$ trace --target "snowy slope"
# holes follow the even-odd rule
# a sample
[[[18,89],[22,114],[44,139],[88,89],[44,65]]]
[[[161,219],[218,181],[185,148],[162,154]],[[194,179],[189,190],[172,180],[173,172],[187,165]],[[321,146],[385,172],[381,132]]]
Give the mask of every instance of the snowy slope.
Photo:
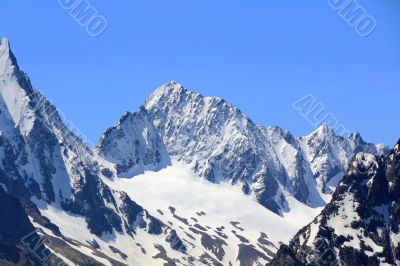
[[[82,243],[80,250],[85,250],[85,254],[99,260],[94,253],[92,243],[98,244],[98,250],[121,263],[126,263],[130,265],[163,265],[168,262],[173,262],[178,265],[264,265],[271,260],[281,242],[287,243],[297,230],[310,221],[321,210],[308,207],[294,199],[289,200],[289,205],[292,210],[283,217],[277,215],[258,204],[255,199],[242,193],[239,187],[233,187],[229,184],[216,185],[206,181],[199,177],[186,166],[181,163],[174,163],[173,165],[158,172],[149,172],[131,179],[117,179],[113,180],[103,177],[108,186],[114,191],[119,191],[123,190],[141,206],[146,206],[146,213],[139,214],[147,220],[146,216],[155,217],[160,223],[163,234],[149,234],[149,227],[142,228],[138,225],[132,238],[124,229],[124,233],[105,234],[100,237],[92,234],[87,228],[84,217],[69,214],[59,206],[35,200],[37,206],[42,214],[59,227],[62,235]],[[124,259],[110,250],[110,245],[128,256]],[[42,228],[49,235],[53,235],[50,231]],[[175,236],[171,239],[171,232],[175,232]],[[122,204],[117,199],[117,205]]]
[[[227,182],[240,186],[245,194],[254,194],[261,204],[276,213],[281,213],[285,210],[287,202],[285,198],[286,193],[293,196],[300,201],[311,206],[322,206],[330,199],[332,191],[329,187],[336,188],[337,182],[336,177],[342,176],[354,154],[361,151],[377,154],[385,151],[385,146],[379,146],[379,150],[372,144],[364,142],[359,134],[355,133],[346,138],[336,136],[332,129],[324,125],[307,137],[297,138],[288,132],[278,127],[270,127],[266,128],[255,124],[249,118],[227,101],[216,97],[205,97],[189,90],[175,82],[171,82],[158,88],[147,100],[145,106],[154,124],[159,131],[172,158],[190,165],[193,170],[201,176],[214,183]]]
[[[355,157],[333,196],[332,200],[315,220],[302,230],[293,238],[288,246],[282,246],[272,265],[286,265],[290,264],[303,265],[353,265],[399,265],[400,261],[399,252],[399,234],[400,223],[399,219],[400,187],[400,155],[397,145],[387,157],[381,157],[365,153],[358,153]]]
[[[218,98],[204,97],[197,93],[189,91],[174,81],[161,87],[150,96],[145,105],[154,124],[158,128],[170,154],[173,159],[184,162],[189,165],[200,175],[213,183],[226,182],[239,185],[246,194],[254,193],[260,203],[276,213],[280,213],[286,204],[280,184],[291,194],[295,194],[298,199],[304,202],[309,202],[309,193],[302,176],[290,178],[270,142],[266,139],[263,128],[258,126],[239,110],[225,100]]]
[[[289,132],[278,127],[263,127],[258,125],[231,104],[220,98],[206,97],[186,89],[175,82],[168,83],[154,92],[138,112],[125,114],[115,126],[106,131],[98,145],[92,150],[64,123],[54,106],[33,86],[25,73],[21,71],[6,39],[0,40],[0,184],[5,193],[20,200],[30,222],[36,229],[36,234],[51,239],[54,246],[46,247],[67,264],[82,265],[264,265],[272,259],[281,242],[287,243],[294,233],[310,221],[331,197],[329,187],[335,188],[342,173],[357,151],[384,153],[386,147],[365,143],[357,133],[343,139],[335,135],[329,128],[323,126],[308,137],[296,138]]]
[[[220,263],[224,265],[246,265],[255,258],[250,254],[259,254],[257,265],[264,265],[271,259],[281,241],[286,243],[300,227],[310,221],[319,210],[308,207],[294,199],[290,199],[289,204],[292,211],[281,217],[259,205],[255,199],[242,193],[239,187],[232,187],[229,183],[215,184],[206,181],[197,176],[184,164],[175,162],[172,166],[158,172],[150,172],[131,179],[120,179],[108,182],[109,186],[117,190],[124,190],[140,204],[146,207],[152,215],[164,222],[170,224],[189,248],[188,254],[200,260],[204,253],[208,252],[215,264]],[[220,248],[212,252],[213,246]],[[168,253],[170,257],[174,258],[174,253]]]
[[[275,234],[271,222],[268,227],[262,224],[264,219],[282,223],[283,218],[275,215],[231,186],[221,186],[222,191],[227,194],[227,200],[219,208],[225,208],[229,205],[239,206],[242,201],[261,215],[252,219],[259,221],[258,225],[237,215],[237,209],[226,212],[225,219],[218,212],[218,207],[210,210],[211,201],[193,201],[193,206],[198,206],[199,213],[191,213],[188,207],[179,205],[184,201],[166,195],[181,194],[188,198],[197,189],[201,188],[203,197],[208,197],[214,202],[218,202],[223,193],[219,193],[219,187],[195,177],[191,171],[178,169],[153,174],[147,173],[141,178],[121,179],[117,177],[132,177],[140,172],[158,170],[170,164],[169,157],[155,129],[148,120],[144,109],[135,114],[127,114],[118,125],[109,130],[93,154],[81,140],[70,131],[60,118],[54,106],[32,87],[25,74],[19,70],[17,63],[9,48],[8,42],[2,39],[2,61],[1,108],[0,182],[9,193],[21,198],[29,204],[27,210],[32,225],[36,227],[37,234],[50,239],[58,247],[48,246],[50,250],[67,263],[78,265],[85,261],[97,265],[162,265],[167,262],[179,265],[209,264],[216,265],[231,261],[233,265],[264,264],[270,260],[278,245],[277,234],[270,241],[267,234]],[[127,168],[127,171],[117,172],[124,159],[134,161],[139,159],[139,167]],[[288,220],[287,227],[281,227],[287,239],[300,227]],[[153,197],[149,185],[160,194],[158,199]],[[184,182],[180,190],[175,190],[173,183]],[[144,182],[141,186],[136,180]],[[304,222],[310,218],[305,216]],[[109,176],[110,172],[116,176]]]
[[[113,265],[123,265],[134,258],[134,252],[130,252],[128,258],[113,245],[113,235],[120,235],[125,239],[133,240],[136,234],[143,235],[143,239],[150,238],[169,237],[174,235],[170,228],[152,216],[143,208],[135,203],[125,192],[111,190],[101,179],[101,169],[92,152],[81,139],[74,134],[61,119],[55,107],[32,86],[25,73],[21,71],[6,39],[1,39],[0,48],[0,159],[0,184],[11,195],[21,199],[32,223],[37,229],[37,233],[53,240],[60,250],[59,257],[63,257],[77,265],[88,264],[102,265],[104,260]],[[72,223],[73,230],[83,235],[90,235],[91,242],[77,242],[78,237],[70,239],[58,232],[66,222]],[[152,139],[145,136],[137,141],[140,147],[150,146]],[[92,240],[98,238],[105,238],[105,244],[99,247]],[[71,228],[62,233],[69,235]],[[140,159],[150,161],[150,157]],[[142,250],[137,245],[136,250]],[[79,252],[86,249],[86,253]],[[169,242],[165,241],[167,247]]]

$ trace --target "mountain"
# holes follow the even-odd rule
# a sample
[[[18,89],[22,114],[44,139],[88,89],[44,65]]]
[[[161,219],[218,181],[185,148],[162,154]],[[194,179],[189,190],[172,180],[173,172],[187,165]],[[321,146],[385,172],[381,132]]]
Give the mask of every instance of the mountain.
[[[327,126],[323,126],[309,136],[298,138],[282,128],[259,126],[230,103],[220,98],[205,97],[174,82],[162,86],[149,97],[144,106],[134,113],[128,112],[112,127],[105,132],[96,147],[91,148],[78,136],[79,132],[60,116],[55,106],[33,87],[27,75],[21,71],[7,39],[0,38],[0,194],[2,219],[0,223],[0,262],[6,265],[57,265],[60,261],[69,265],[264,265],[272,261],[281,242],[287,243],[300,228],[310,222],[332,196],[331,192],[338,184],[340,175],[358,151],[369,152],[379,155],[385,153],[385,145],[377,146],[364,142],[358,133],[345,138],[338,136]]]
[[[389,153],[389,148],[385,145],[375,145],[364,141],[359,133],[352,133],[346,138],[336,135],[333,129],[326,125],[322,125],[319,129],[308,136],[299,139],[310,165],[313,175],[317,179],[318,187],[323,191],[328,193],[335,188],[338,182],[343,176],[353,157],[353,156],[359,152],[365,152],[378,155],[383,155]]]
[[[27,215],[21,203],[18,199],[8,195],[2,186],[0,186],[0,213],[1,217],[0,224],[0,238],[1,242],[0,247],[0,265],[6,265],[6,263],[11,263],[23,265],[40,265],[40,260],[33,255],[21,242],[21,239],[26,236],[32,234],[35,238],[37,235],[33,226],[29,220]]]
[[[26,74],[21,71],[6,39],[1,39],[0,58],[0,71],[1,84],[0,88],[1,134],[1,169],[4,173],[4,183],[9,191],[28,200],[33,196],[48,203],[58,204],[77,214],[85,212],[83,205],[93,211],[85,213],[90,229],[95,233],[100,234],[111,230],[115,225],[115,212],[106,206],[104,194],[109,194],[107,188],[96,175],[97,167],[92,158],[91,150],[64,124],[55,107],[32,86]],[[85,195],[83,191],[103,189],[93,195]]]
[[[358,153],[353,160],[344,177],[333,196],[332,200],[315,220],[299,232],[293,239],[288,246],[282,246],[271,265],[386,265],[400,265],[400,246],[399,241],[400,215],[400,140],[388,156],[380,156],[364,153]]]
[[[323,206],[330,198],[331,192],[330,187],[336,187],[338,180],[344,173],[351,159],[357,152],[361,151],[379,154],[386,152],[386,146],[382,145],[377,146],[364,142],[358,133],[354,133],[347,137],[337,136],[329,126],[323,125],[309,136],[298,138],[294,137],[291,133],[278,127],[265,127],[257,125],[248,117],[227,101],[216,97],[206,97],[185,88],[181,85],[173,81],[157,89],[146,101],[145,107],[154,126],[158,129],[172,159],[190,165],[193,170],[201,176],[214,183],[221,183],[226,182],[239,185],[245,194],[253,194],[262,205],[276,213],[280,214],[287,209],[286,195],[294,196],[297,200],[314,207]]]
[[[99,157],[110,164],[113,164],[112,170],[105,167],[102,173],[110,173],[115,172],[116,176],[128,178],[142,174],[146,171],[158,171],[171,165],[170,157],[158,132],[153,125],[148,119],[147,111],[142,107],[137,113],[133,113],[127,112],[121,119],[115,127],[108,129],[101,139],[95,150]]]
[[[7,39],[1,37],[0,42],[0,183],[9,196],[24,202],[23,208],[35,230],[34,234],[39,235],[51,252],[58,258],[71,265],[124,265],[135,262],[134,253],[142,250],[136,241],[148,242],[148,245],[155,244],[169,246],[171,242],[166,238],[178,239],[171,228],[154,217],[122,191],[115,191],[103,182],[102,170],[93,153],[80,138],[73,133],[63,121],[55,108],[40,92],[33,88],[27,75],[19,69],[16,59],[11,50]],[[37,257],[33,249],[21,260],[31,261],[31,257]],[[12,251],[4,244],[0,249],[0,254],[7,254]],[[138,143],[139,148],[146,146],[141,141],[148,140],[145,135]],[[159,159],[156,155],[153,159],[149,157],[145,160],[155,162]],[[18,214],[10,219],[21,219],[22,214]],[[133,249],[128,256],[122,251],[129,252],[126,248]],[[137,234],[144,235],[136,238]],[[123,242],[119,237],[125,238]]]
[[[26,74],[20,70],[7,40],[3,38],[0,43],[0,176],[2,207],[14,206],[15,212],[7,214],[3,220],[5,232],[20,231],[11,238],[0,230],[0,237],[5,240],[0,247],[0,259],[10,264],[54,265],[61,261],[69,265],[194,265],[198,264],[213,265],[260,263],[264,264],[270,261],[282,236],[287,240],[299,227],[291,218],[281,230],[271,231],[271,224],[257,223],[253,221],[269,220],[281,224],[286,220],[257,205],[252,198],[239,193],[232,187],[216,187],[212,184],[206,185],[189,169],[182,165],[171,166],[171,160],[163,143],[146,110],[142,108],[136,113],[126,113],[116,126],[107,131],[95,149],[90,149],[68,126],[59,115],[57,110],[39,91],[34,88]],[[245,201],[249,207],[248,215],[238,215],[241,205]],[[190,200],[198,189],[202,190],[203,200]],[[219,211],[228,206],[237,206],[223,214]],[[218,200],[222,192],[226,194],[225,202]],[[175,187],[176,182],[186,182],[184,186]],[[14,221],[19,221],[20,227],[12,228]],[[149,187],[146,182],[160,181]],[[164,177],[177,178],[181,181],[168,179]],[[40,256],[44,250],[48,256]],[[184,201],[179,195],[186,195]],[[309,221],[307,216],[302,221]],[[186,190],[188,186],[194,190]]]

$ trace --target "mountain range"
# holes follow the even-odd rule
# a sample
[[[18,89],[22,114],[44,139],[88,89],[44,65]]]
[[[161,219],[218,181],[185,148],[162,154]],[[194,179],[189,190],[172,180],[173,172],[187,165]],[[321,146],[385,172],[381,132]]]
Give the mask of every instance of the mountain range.
[[[291,241],[289,245],[285,245],[281,247],[272,265],[400,265],[400,259],[400,211],[399,205],[400,163],[400,141],[387,156],[377,156],[365,153],[358,153],[351,164],[333,196],[332,200],[312,222],[301,230]]]
[[[323,125],[306,137],[295,137],[288,131],[275,126],[266,127],[255,124],[250,118],[230,103],[217,97],[206,97],[185,88],[176,82],[170,82],[157,89],[136,112],[126,112],[115,125],[107,129],[95,147],[90,147],[70,129],[60,116],[55,106],[33,87],[27,75],[20,69],[7,39],[0,38],[0,200],[0,212],[4,218],[0,222],[0,263],[6,265],[203,265],[257,265],[294,263],[298,265],[320,265],[313,255],[327,251],[317,243],[324,242],[332,252],[328,255],[349,263],[397,263],[399,254],[397,239],[398,227],[397,206],[398,146],[391,151],[386,145],[366,143],[358,132],[345,137],[337,135],[328,125]]]

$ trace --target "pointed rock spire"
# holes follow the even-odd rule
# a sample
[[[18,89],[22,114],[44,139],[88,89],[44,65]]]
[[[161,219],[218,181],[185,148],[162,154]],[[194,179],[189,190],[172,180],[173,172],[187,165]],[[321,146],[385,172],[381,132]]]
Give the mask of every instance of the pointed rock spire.
[[[7,38],[1,37],[0,40],[0,53],[1,55],[3,51],[8,51],[9,49],[9,40]]]
[[[333,128],[329,125],[324,123],[324,124],[321,125],[315,132],[318,134],[325,136],[330,136],[328,137],[335,136],[335,132]]]
[[[11,51],[10,46],[9,40],[6,38],[0,38],[0,77],[3,78],[6,74],[10,75],[12,74],[14,69],[11,67],[16,64],[16,60],[14,56]]]

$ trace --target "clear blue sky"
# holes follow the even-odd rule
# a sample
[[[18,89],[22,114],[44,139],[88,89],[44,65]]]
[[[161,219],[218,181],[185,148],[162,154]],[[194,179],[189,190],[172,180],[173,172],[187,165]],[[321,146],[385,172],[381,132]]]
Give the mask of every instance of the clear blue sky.
[[[377,20],[377,28],[368,38],[361,38],[328,4],[327,0],[255,0],[251,1],[219,0],[184,1],[172,0],[117,0],[92,0],[91,2],[108,21],[108,29],[99,37],[91,38],[59,4],[57,0],[2,0],[0,4],[0,36],[8,37],[21,66],[30,76],[35,87],[41,90],[92,142],[96,142],[105,129],[113,125],[126,110],[135,111],[156,87],[171,80],[176,80],[185,86],[206,95],[222,97],[230,101],[241,109],[256,122],[263,125],[278,125],[298,135],[305,135],[314,129],[292,106],[293,102],[308,94],[312,94],[350,130],[361,132],[366,140],[393,145],[400,136],[400,15],[400,2],[396,0],[359,0],[359,3]]]

